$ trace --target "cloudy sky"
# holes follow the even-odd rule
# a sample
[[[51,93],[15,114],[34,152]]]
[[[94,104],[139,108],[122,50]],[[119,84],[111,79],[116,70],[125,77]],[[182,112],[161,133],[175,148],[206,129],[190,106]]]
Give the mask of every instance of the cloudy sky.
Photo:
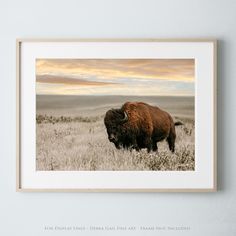
[[[174,96],[194,96],[194,59],[36,59],[36,94],[53,94],[76,95],[142,95],[151,96],[155,95]]]

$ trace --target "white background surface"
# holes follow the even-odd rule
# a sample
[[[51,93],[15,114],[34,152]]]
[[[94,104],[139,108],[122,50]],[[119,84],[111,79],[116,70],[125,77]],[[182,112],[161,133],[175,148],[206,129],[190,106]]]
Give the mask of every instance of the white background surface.
[[[89,231],[83,232],[45,231],[44,226],[96,225],[175,226],[191,226],[190,230],[186,232],[179,231],[149,232],[145,235],[219,235],[236,236],[236,154],[235,150],[236,110],[236,65],[236,1],[232,0],[162,0],[122,0],[116,1],[110,0],[90,1],[71,0],[51,1],[8,0],[0,2],[0,23],[1,35],[0,40],[1,90],[1,114],[0,118],[1,130],[0,137],[1,141],[0,186],[0,234],[8,236],[23,235],[90,235],[144,235],[142,231],[130,232],[110,232]],[[218,181],[219,191],[215,193],[131,193],[127,194],[121,193],[82,193],[15,193],[15,41],[17,37],[84,37],[88,38],[103,37],[123,38],[198,37],[213,37],[219,39],[218,80]]]
[[[205,42],[191,42],[187,43],[177,42],[138,42],[134,43],[126,42],[106,42],[100,43],[82,42],[67,42],[61,43],[41,42],[22,42],[21,53],[21,89],[22,93],[21,100],[21,127],[22,131],[21,136],[21,180],[22,188],[36,189],[65,188],[80,188],[89,189],[106,188],[130,189],[128,188],[151,189],[159,188],[162,189],[182,189],[186,188],[191,189],[213,189],[213,138],[213,92],[214,85],[213,70],[213,43]],[[196,94],[195,101],[196,105],[195,116],[196,136],[195,134],[196,146],[195,150],[196,156],[196,162],[195,171],[124,171],[57,171],[53,172],[47,171],[35,171],[36,166],[35,119],[36,104],[35,99],[35,62],[37,58],[143,58],[147,59],[154,58],[169,58],[173,59],[182,58],[195,58],[195,64]]]

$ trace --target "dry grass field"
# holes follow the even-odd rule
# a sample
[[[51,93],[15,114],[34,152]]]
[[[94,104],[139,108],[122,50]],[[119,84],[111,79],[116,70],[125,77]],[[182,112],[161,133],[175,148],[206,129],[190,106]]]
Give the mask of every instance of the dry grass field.
[[[188,171],[193,171],[195,167],[195,147],[194,108],[194,98],[190,97],[148,97],[100,96],[96,97],[90,96],[69,96],[37,95],[37,102],[36,129],[36,147],[37,151],[36,162],[36,170],[101,170],[131,170],[135,171],[148,170],[165,171],[169,170]],[[126,101],[141,101],[158,106],[172,114],[175,120],[182,121],[185,125],[176,127],[176,132],[177,136],[176,143],[176,149],[174,153],[170,152],[166,141],[158,143],[158,152],[153,152],[147,153],[146,148],[139,152],[134,150],[117,150],[113,144],[109,142],[103,120],[105,112],[109,109],[119,107]]]

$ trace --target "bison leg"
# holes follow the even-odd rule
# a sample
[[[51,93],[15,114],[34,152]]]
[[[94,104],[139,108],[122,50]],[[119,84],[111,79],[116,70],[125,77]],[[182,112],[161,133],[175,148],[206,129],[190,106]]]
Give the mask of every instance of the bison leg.
[[[140,151],[140,149],[136,141],[135,143],[134,141],[133,146],[133,147],[136,151]]]
[[[175,133],[173,133],[171,132],[168,137],[167,140],[169,147],[170,151],[174,152],[175,150],[175,141],[176,137]]]
[[[152,145],[153,145],[152,141],[150,137],[145,137],[144,142],[145,147],[146,147],[148,152],[150,152],[152,149]]]
[[[130,143],[131,141],[130,146],[131,148],[136,150],[137,151],[141,150],[140,149],[138,145],[136,136],[134,135],[133,134],[130,138]]]
[[[158,147],[157,146],[157,141],[152,139],[152,149],[153,151],[157,151]]]

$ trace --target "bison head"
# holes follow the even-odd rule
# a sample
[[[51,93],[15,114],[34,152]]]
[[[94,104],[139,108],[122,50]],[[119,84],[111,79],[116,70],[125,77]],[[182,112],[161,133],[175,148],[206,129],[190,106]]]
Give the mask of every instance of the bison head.
[[[118,149],[123,144],[122,141],[122,140],[124,137],[122,126],[124,123],[128,121],[128,117],[126,113],[120,109],[112,109],[108,111],[107,111],[104,119],[104,123],[106,127],[109,141],[115,144],[115,145]]]

